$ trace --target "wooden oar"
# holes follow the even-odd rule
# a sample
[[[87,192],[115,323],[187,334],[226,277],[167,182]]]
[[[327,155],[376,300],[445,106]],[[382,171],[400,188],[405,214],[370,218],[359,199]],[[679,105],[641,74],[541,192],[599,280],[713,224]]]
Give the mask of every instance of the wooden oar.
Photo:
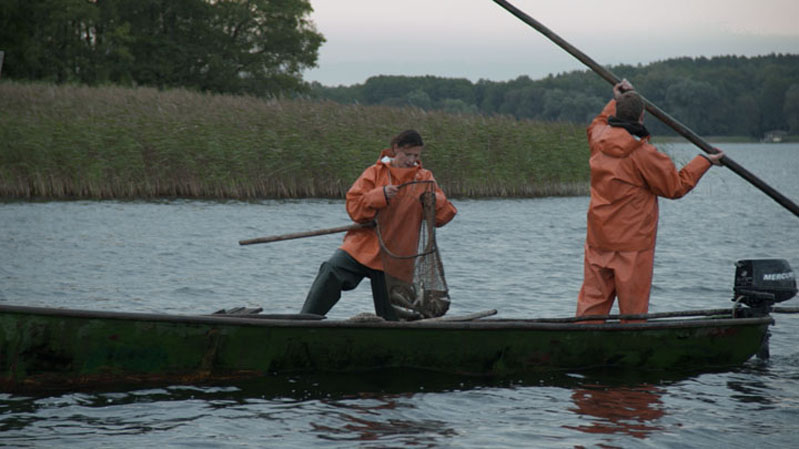
[[[370,223],[356,224],[332,228],[279,235],[276,235],[239,241],[239,245],[246,245],[262,243],[267,243],[285,240],[295,239],[307,237],[317,236],[335,233],[344,232],[351,230],[372,227],[374,226],[374,222],[368,222]]]
[[[492,0],[496,3],[521,20],[544,35],[556,44],[578,59],[611,84],[615,85],[621,81],[618,77],[564,40],[539,22],[506,1],[502,0]],[[722,158],[721,163],[765,193],[799,218],[799,206],[735,162],[727,154]],[[646,108],[649,112],[707,153],[714,154],[718,151],[691,130],[644,98]]]

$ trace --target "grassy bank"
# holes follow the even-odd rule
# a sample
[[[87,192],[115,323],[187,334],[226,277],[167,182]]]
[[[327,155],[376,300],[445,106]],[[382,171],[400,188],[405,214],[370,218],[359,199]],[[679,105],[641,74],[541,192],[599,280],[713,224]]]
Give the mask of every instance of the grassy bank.
[[[588,181],[587,150],[583,126],[522,121],[506,117],[463,116],[417,110],[290,100],[268,101],[250,97],[199,94],[181,90],[159,91],[151,88],[87,87],[1,82],[0,93],[0,199],[149,198],[166,197],[251,199],[320,197],[341,198],[363,169],[374,162],[391,137],[406,127],[420,130],[427,144],[422,160],[452,197],[520,197],[586,194]]]

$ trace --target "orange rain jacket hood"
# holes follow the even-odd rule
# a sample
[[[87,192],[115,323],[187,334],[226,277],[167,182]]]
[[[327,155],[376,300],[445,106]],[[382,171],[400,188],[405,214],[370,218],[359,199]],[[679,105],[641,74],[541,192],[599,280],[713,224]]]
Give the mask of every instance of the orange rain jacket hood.
[[[679,198],[692,190],[711,164],[705,157],[697,156],[678,171],[669,156],[659,151],[649,143],[649,138],[638,139],[623,128],[608,125],[609,116],[615,114],[615,100],[611,100],[589,126],[587,131],[590,150],[591,196],[587,217],[587,244],[598,249],[617,251],[639,251],[654,248],[658,221],[658,196],[674,199]]]
[[[367,223],[375,219],[379,209],[384,208],[389,204],[382,188],[388,184],[398,185],[412,181],[435,181],[432,172],[421,167],[421,162],[411,168],[390,167],[390,159],[394,154],[391,149],[384,149],[376,163],[365,170],[355,182],[346,194],[346,209],[352,220],[357,223]],[[363,228],[348,231],[340,248],[348,253],[360,263],[372,269],[383,270],[378,239],[374,228]],[[458,212],[436,183],[435,191],[436,199],[436,226],[440,227],[452,220]],[[418,233],[418,226],[402,225],[407,232]]]

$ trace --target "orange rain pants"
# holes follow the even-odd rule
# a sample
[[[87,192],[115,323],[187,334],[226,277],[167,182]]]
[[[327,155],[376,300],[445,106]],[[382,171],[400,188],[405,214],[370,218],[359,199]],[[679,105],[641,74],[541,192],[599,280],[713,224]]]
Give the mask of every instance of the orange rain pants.
[[[610,313],[615,298],[618,297],[618,306],[620,314],[644,314],[648,312],[649,299],[653,270],[654,248],[641,251],[607,251],[585,245],[584,281],[578,297],[577,316],[590,315],[606,315]]]

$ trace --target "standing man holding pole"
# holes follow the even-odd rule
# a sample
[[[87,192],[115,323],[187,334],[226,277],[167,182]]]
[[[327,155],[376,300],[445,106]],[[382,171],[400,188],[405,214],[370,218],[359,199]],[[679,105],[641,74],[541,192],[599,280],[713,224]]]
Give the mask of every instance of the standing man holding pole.
[[[658,196],[673,199],[681,198],[695,187],[699,180],[712,165],[721,165],[722,152],[697,156],[678,171],[669,157],[649,144],[649,134],[643,124],[645,102],[626,79],[613,86],[613,98],[589,126],[587,131],[590,153],[591,198],[587,214],[587,231],[584,261],[584,279],[578,299],[576,316],[608,315],[617,296],[621,315],[648,313],[658,219]]]
[[[573,46],[542,24],[505,0],[493,0],[499,5],[518,18],[545,36],[557,45],[582,62],[601,77],[613,85],[618,84],[621,80],[607,69]],[[723,165],[728,168],[760,190],[798,217],[799,217],[799,205],[791,200],[728,157],[724,157]],[[671,128],[707,153],[714,154],[717,150],[691,130],[670,116],[652,103],[645,100],[645,107],[650,113]]]

